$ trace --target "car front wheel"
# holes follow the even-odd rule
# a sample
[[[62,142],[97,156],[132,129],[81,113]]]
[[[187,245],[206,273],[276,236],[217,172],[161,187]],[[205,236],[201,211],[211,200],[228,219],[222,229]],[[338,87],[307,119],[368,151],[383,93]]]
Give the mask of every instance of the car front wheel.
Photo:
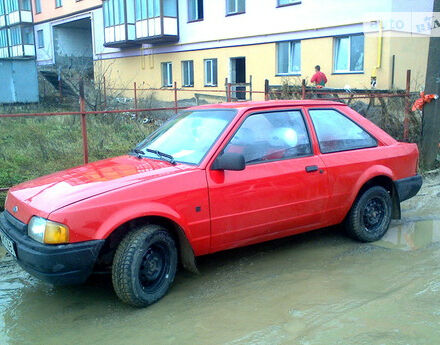
[[[348,235],[357,240],[364,242],[372,242],[381,239],[387,231],[391,222],[392,202],[390,195],[387,190],[380,186],[374,186],[363,193],[354,203],[345,221],[345,227]]]
[[[175,243],[173,239],[164,227],[156,225],[147,225],[136,230],[126,236],[121,242],[116,252],[113,263],[112,270],[112,280],[115,292],[122,301],[130,305],[137,307],[145,307],[159,300],[165,295],[173,281],[176,273],[177,265],[177,251]]]

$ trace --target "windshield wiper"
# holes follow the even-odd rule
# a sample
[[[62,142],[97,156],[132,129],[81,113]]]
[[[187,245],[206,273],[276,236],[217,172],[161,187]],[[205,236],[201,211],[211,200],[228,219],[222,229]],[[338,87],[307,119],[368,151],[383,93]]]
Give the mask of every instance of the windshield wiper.
[[[172,155],[164,153],[158,150],[148,149],[148,148],[144,150],[147,152],[153,153],[160,157],[167,158],[171,164],[175,165],[176,163],[174,157]]]
[[[143,157],[142,156],[146,155],[145,154],[143,151],[135,148],[136,149],[134,149],[130,152],[133,153],[137,155],[137,159],[138,157],[139,159]]]

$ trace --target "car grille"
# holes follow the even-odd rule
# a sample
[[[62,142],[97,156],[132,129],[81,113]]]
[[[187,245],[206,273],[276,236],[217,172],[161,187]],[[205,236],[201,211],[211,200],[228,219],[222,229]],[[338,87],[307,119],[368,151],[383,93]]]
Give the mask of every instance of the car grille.
[[[27,232],[27,224],[24,223],[13,217],[9,212],[5,211],[4,212],[0,214],[0,228],[1,228],[7,232],[14,231],[24,234],[28,233]]]

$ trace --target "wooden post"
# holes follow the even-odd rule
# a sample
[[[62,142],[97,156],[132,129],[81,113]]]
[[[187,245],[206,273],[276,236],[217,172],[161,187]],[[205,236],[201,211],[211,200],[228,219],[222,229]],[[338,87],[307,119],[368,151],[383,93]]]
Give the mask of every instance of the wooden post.
[[[107,108],[107,99],[106,84],[106,79],[104,75],[103,78],[103,87],[104,103],[104,107]]]
[[[440,117],[440,98],[425,105],[423,112],[421,144],[421,159],[423,169],[434,169],[439,149]],[[427,68],[425,86],[425,94],[440,94],[440,89],[439,57],[440,55],[440,37],[437,37],[434,33],[430,38]],[[434,0],[433,9],[433,13],[440,12],[440,0]]]
[[[177,82],[174,82],[174,100],[175,112],[177,115],[178,111],[178,101],[177,86]]]
[[[134,84],[134,103],[135,109],[138,109],[137,92],[137,85],[135,81]]]
[[[410,90],[411,84],[411,70],[407,70],[406,85],[405,104],[404,125],[404,130],[403,137],[404,141],[408,141],[409,139],[409,119],[411,108]]]
[[[265,79],[264,89],[265,101],[268,101],[269,99],[269,80],[267,79]]]
[[[302,81],[302,93],[301,98],[302,100],[306,99],[306,82],[304,78]]]
[[[89,159],[88,154],[88,144],[87,131],[87,127],[85,109],[84,83],[82,79],[81,78],[79,87],[80,93],[80,98],[79,100],[80,104],[81,120],[81,124],[83,143],[83,154],[84,164],[87,164]]]
[[[231,102],[231,83],[227,83],[227,102]]]

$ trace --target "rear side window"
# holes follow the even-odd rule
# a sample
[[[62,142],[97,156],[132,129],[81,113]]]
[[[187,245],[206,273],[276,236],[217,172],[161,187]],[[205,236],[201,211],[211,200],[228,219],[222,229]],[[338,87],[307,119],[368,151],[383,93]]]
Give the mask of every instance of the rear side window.
[[[287,159],[291,158],[302,157],[313,154],[311,148],[308,134],[303,117],[301,112],[296,110],[254,114],[249,116],[243,123],[231,140],[224,151],[243,154],[247,164]]]
[[[330,109],[309,110],[309,111],[319,142],[321,153],[328,153],[365,148],[373,147],[377,146],[377,142],[372,136],[351,120],[336,110]]]

